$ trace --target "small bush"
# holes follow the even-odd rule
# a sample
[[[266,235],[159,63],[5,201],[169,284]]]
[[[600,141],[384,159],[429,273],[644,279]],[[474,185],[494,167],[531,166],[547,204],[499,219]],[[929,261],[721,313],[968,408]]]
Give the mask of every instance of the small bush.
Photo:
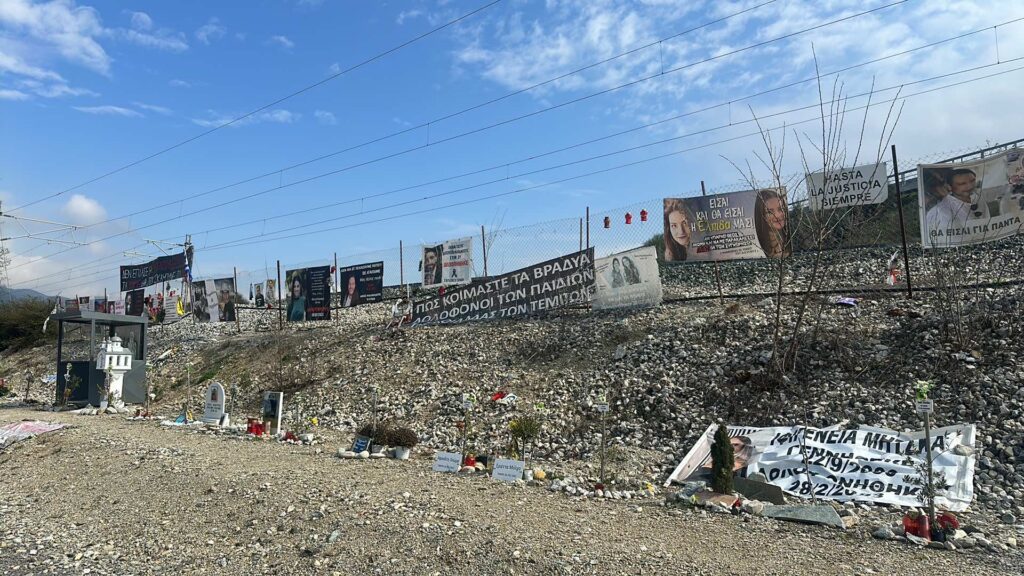
[[[400,427],[390,431],[387,435],[387,445],[408,448],[412,448],[418,444],[418,436],[412,429],[404,427]]]
[[[525,444],[536,438],[540,432],[541,428],[541,423],[539,419],[533,416],[527,415],[523,415],[510,422],[510,430],[513,436]]]
[[[357,430],[357,435],[369,437],[374,444],[383,445],[388,445],[391,427],[386,423],[378,423],[376,426],[371,423],[361,425]]]

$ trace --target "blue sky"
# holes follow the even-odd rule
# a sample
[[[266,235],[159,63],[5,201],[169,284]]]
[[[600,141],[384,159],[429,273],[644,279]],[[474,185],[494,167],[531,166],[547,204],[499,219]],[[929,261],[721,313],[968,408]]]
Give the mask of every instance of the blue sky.
[[[75,240],[91,242],[122,231],[125,235],[72,250],[30,239],[7,241],[15,260],[9,272],[11,285],[84,294],[116,289],[116,265],[144,259],[122,254],[147,239],[181,239],[190,232],[197,247],[197,276],[302,263],[327,262],[333,253],[355,259],[396,259],[399,238],[408,246],[477,233],[480,227],[510,229],[542,221],[580,218],[588,204],[594,213],[697,192],[702,178],[710,188],[737,186],[741,178],[729,160],[767,176],[753,152],[763,150],[756,138],[728,140],[751,132],[749,105],[760,117],[816,103],[817,89],[809,83],[527,162],[524,158],[732,100],[813,75],[812,43],[825,72],[1024,16],[1024,6],[1014,2],[914,0],[828,27],[667,74],[529,118],[284,189],[274,187],[427,144],[851,14],[893,2],[781,0],[729,17],[766,0],[697,2],[601,0],[505,0],[457,24],[240,122],[105,179],[15,212],[19,216],[86,225],[113,220],[75,232]],[[483,0],[179,2],[137,2],[0,0],[0,199],[7,210],[69,188],[280,98],[488,3]],[[1024,71],[1007,74],[908,99],[894,137],[905,168],[918,159],[1023,137],[1019,96]],[[991,31],[846,72],[840,77],[849,95],[886,87],[997,62],[996,35]],[[273,176],[128,218],[124,215],[260,175],[427,122],[720,18],[724,21],[448,120]],[[706,143],[707,148],[640,165],[472,204],[315,234],[210,250],[220,244],[330,218],[349,217],[311,229],[343,226],[510,191]],[[1020,21],[998,28],[998,58],[1007,63],[904,89],[905,94],[1024,66],[1024,24]],[[535,228],[509,232],[507,252],[539,257],[569,250],[578,230],[568,220],[545,235]],[[316,208],[507,163],[507,168],[346,205]],[[523,173],[704,130],[703,134],[529,176]],[[873,160],[885,106],[870,112],[866,140]],[[393,204],[505,177],[501,182],[396,208]],[[205,230],[304,209],[312,212],[212,233]],[[766,119],[769,127],[813,118],[811,110]],[[801,172],[800,158],[791,140],[783,165],[788,174]],[[851,112],[847,136],[853,149],[861,116]],[[12,220],[3,218],[3,237],[25,233]],[[218,209],[212,205],[268,190],[259,196]],[[201,213],[140,230],[142,226],[197,210]],[[414,271],[416,257],[407,249],[405,270]],[[815,123],[794,128],[813,137]],[[505,254],[503,267],[515,266],[517,258]],[[552,241],[548,253],[530,245]],[[23,223],[32,232],[46,225]]]

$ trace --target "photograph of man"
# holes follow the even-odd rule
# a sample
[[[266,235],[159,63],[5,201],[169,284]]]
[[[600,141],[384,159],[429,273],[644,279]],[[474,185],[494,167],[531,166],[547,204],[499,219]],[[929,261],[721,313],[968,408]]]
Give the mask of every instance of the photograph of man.
[[[258,308],[262,308],[266,306],[265,298],[262,292],[262,284],[256,284],[255,287],[254,305]]]
[[[277,287],[276,280],[272,279],[268,279],[266,282],[266,287],[265,296],[267,300],[267,306],[269,307],[274,304],[278,302],[279,296],[277,291]]]
[[[234,282],[232,278],[215,280],[215,288],[217,292],[217,304],[219,312],[219,320],[223,322],[235,320],[234,286]]]
[[[974,171],[965,167],[948,171],[945,183],[948,193],[932,206],[926,213],[926,229],[931,230],[941,230],[944,234],[946,230],[966,228],[967,219],[978,218],[986,219],[989,217],[987,203],[974,203],[974,193],[981,185]],[[926,170],[924,174],[926,183],[935,180],[927,175],[932,170]]]
[[[207,298],[205,282],[197,282],[193,284],[193,296],[194,300],[193,313],[195,320],[199,322],[210,322],[210,315],[208,307],[208,298]],[[127,307],[127,299],[126,301],[126,309]]]
[[[688,206],[683,199],[666,198],[664,202],[664,226],[663,230],[664,250],[664,260],[670,262],[686,261],[692,237],[692,231],[695,221]]]
[[[306,306],[305,269],[291,271],[287,281],[288,299],[287,310],[286,312],[288,321],[306,321]]]
[[[345,290],[342,303],[342,307],[350,307],[358,305],[360,302],[360,296],[358,292],[356,274],[353,273],[347,277],[347,280],[342,280],[342,285]]]
[[[125,314],[131,314],[131,312],[134,308],[134,297],[132,292],[128,292],[125,296]]]
[[[423,263],[423,285],[437,285],[442,283],[442,264],[443,244],[424,248]]]

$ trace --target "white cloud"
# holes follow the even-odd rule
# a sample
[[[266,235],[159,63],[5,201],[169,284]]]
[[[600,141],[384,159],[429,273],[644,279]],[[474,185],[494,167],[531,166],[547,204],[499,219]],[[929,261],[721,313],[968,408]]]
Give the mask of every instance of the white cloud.
[[[204,44],[208,45],[213,41],[218,40],[226,34],[227,28],[219,23],[218,17],[211,17],[208,22],[195,31],[195,37]]]
[[[131,27],[137,30],[144,31],[153,29],[153,22],[150,16],[143,12],[131,12]]]
[[[268,111],[261,112],[243,119],[230,125],[230,127],[237,127],[262,123],[292,124],[300,119],[301,115],[282,109],[276,109]],[[208,113],[208,118],[193,118],[192,122],[197,125],[208,128],[213,128],[221,126],[229,122],[239,115],[232,116],[221,114],[211,110]]]
[[[337,125],[337,120],[335,116],[332,112],[321,110],[316,110],[314,113],[315,118],[322,124],[327,125]]]
[[[107,219],[107,210],[96,200],[80,194],[73,194],[61,209],[62,215],[71,223],[78,225],[86,225],[95,224],[103,221]]]
[[[29,79],[17,80],[17,85],[23,89],[45,98],[73,97],[74,96],[99,96],[99,94],[91,90],[79,88],[73,88],[62,82],[45,83]]]
[[[167,84],[172,87],[185,88],[191,88],[192,84],[184,80],[178,79],[171,79]]]
[[[102,74],[109,74],[111,59],[97,40],[104,32],[98,11],[90,7],[78,7],[70,0],[59,0],[46,3],[34,3],[27,0],[4,0],[0,5],[0,23],[5,24],[9,31],[21,33],[23,37],[22,44],[27,51],[44,53],[55,52],[67,60],[80,64]]]
[[[38,80],[46,80],[61,81],[65,80],[58,73],[28,64],[15,55],[7,53],[0,52],[0,72],[6,72]]]
[[[334,62],[329,66],[328,70],[329,74],[333,75],[336,74],[340,73],[342,69],[341,68],[340,64],[338,62]]]
[[[396,23],[399,25],[403,25],[405,21],[417,18],[424,15],[423,10],[415,9],[411,9],[400,12],[396,18]]]
[[[0,100],[10,100],[15,101],[26,100],[32,97],[28,94],[17,90],[7,89],[0,89]]]
[[[289,39],[285,36],[281,35],[274,35],[269,38],[268,42],[278,45],[286,50],[294,48],[295,44]]]
[[[163,115],[172,115],[173,111],[170,109],[162,106],[137,102],[133,102],[133,105],[140,109],[149,111],[157,113]]]
[[[140,112],[127,108],[111,105],[101,105],[99,106],[73,106],[72,108],[81,112],[96,115],[131,117],[140,117],[144,116]]]

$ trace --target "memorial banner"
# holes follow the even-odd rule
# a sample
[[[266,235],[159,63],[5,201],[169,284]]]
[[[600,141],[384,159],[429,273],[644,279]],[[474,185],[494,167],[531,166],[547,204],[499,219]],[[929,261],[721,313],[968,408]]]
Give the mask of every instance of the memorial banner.
[[[888,197],[887,164],[883,163],[840,169],[832,171],[811,173],[806,176],[806,182],[810,207],[814,210],[843,208],[853,206],[877,204],[885,201]]]
[[[193,295],[193,315],[196,322],[218,322],[220,318],[216,288],[213,280],[200,280],[192,283]]]
[[[461,239],[450,240],[436,246],[424,246],[422,255],[423,287],[434,287],[444,285],[463,285],[471,282],[473,276],[472,269],[472,249],[473,239],[470,237]]]
[[[276,279],[267,279],[266,282],[266,296],[268,303],[272,304],[276,304],[280,298],[278,292],[277,283]]]
[[[595,265],[596,290],[592,302],[593,310],[615,308],[656,306],[662,302],[662,290],[657,259],[657,249],[652,246],[648,246],[596,260]]]
[[[125,314],[131,316],[141,316],[146,313],[145,298],[145,290],[143,289],[128,291],[125,297]]]
[[[415,303],[412,325],[457,323],[469,321],[511,317],[555,309],[569,304],[586,303],[591,299],[594,281],[593,248],[588,249],[544,262],[493,278],[476,281],[469,285],[449,290],[444,294]]]
[[[236,292],[234,282],[234,278],[213,279],[214,286],[216,293],[216,301],[219,319],[222,322],[235,322],[235,298]]]
[[[790,253],[787,200],[785,188],[744,191],[697,197],[664,199],[664,261],[669,262],[698,261],[719,261],[739,259],[780,258]]]
[[[286,319],[291,322],[313,320],[330,320],[331,266],[324,266],[291,270],[287,270],[285,287],[286,295]]]
[[[362,264],[340,268],[339,272],[341,296],[341,306],[346,308],[356,306],[360,304],[378,302],[382,301],[383,287],[384,262]]]
[[[918,166],[918,194],[922,243],[924,248],[943,248],[978,244],[1017,235],[1024,225],[1024,150],[1015,148],[996,155],[972,161]]]
[[[735,454],[734,472],[745,476],[756,472],[764,475],[769,483],[793,495],[808,498],[812,495],[826,500],[866,502],[904,506],[920,506],[921,487],[907,481],[907,477],[920,479],[919,467],[925,462],[927,447],[923,431],[910,433],[870,427],[843,429],[838,427],[812,428],[796,426],[762,428],[727,426]],[[933,475],[943,476],[952,487],[936,499],[937,506],[954,511],[964,511],[973,500],[973,479],[975,464],[975,429],[972,424],[932,429]],[[710,478],[710,449],[717,426],[712,424],[682,460],[665,484]]]
[[[125,292],[185,277],[186,259],[184,252],[177,254],[159,257],[145,264],[120,266],[120,291]]]

